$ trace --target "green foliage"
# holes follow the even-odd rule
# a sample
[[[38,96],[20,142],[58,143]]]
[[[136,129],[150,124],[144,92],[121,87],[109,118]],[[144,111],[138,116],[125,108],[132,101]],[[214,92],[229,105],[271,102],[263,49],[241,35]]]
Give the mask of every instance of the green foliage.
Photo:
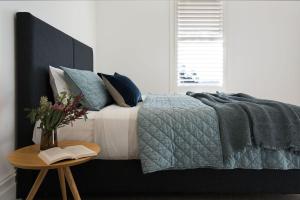
[[[31,109],[25,109],[28,113],[27,117],[28,117],[31,123],[36,123],[34,122],[40,121],[40,126],[38,127],[47,132],[54,130],[54,129],[62,127],[66,125],[70,124],[77,119],[81,119],[82,118],[86,120],[87,118],[86,114],[87,110],[86,108],[79,107],[79,103],[84,96],[80,95],[74,97],[66,94],[68,93],[62,92],[56,100],[55,104],[49,101],[47,97],[43,96],[40,99],[40,103],[39,107]]]

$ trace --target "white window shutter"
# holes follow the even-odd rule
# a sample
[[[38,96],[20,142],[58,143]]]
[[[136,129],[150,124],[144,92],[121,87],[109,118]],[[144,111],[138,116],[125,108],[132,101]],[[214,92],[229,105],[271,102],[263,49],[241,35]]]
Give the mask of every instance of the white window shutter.
[[[177,86],[188,85],[204,85],[221,86],[223,82],[223,6],[222,1],[218,0],[177,0],[176,18],[177,24],[177,71],[178,76],[177,81]]]

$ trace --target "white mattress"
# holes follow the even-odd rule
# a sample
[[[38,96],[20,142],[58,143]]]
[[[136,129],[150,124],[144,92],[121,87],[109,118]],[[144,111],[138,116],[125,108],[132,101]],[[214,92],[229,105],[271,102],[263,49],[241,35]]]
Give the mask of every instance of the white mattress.
[[[137,125],[137,114],[140,104],[138,106],[130,108],[120,107],[116,105],[111,105],[106,107],[99,111],[89,111],[87,115],[88,117],[87,121],[81,120],[76,120],[73,124],[73,126],[69,125],[59,129],[58,132],[58,140],[82,140],[92,142],[99,144],[101,148],[100,159],[117,160],[138,159]],[[40,142],[40,129],[35,128],[33,135],[33,142],[38,143]]]

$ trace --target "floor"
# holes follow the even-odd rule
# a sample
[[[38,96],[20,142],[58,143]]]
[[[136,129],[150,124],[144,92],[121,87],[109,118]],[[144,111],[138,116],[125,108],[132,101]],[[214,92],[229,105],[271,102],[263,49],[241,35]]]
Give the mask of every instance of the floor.
[[[116,197],[103,197],[95,198],[97,197],[86,198],[82,197],[83,200],[300,200],[300,195],[249,195],[245,194],[241,195],[218,194],[217,194],[213,195],[201,195],[181,196],[183,195],[177,196],[125,196],[127,197],[122,196]]]
[[[199,195],[195,196],[180,196],[152,197],[135,197],[125,198],[105,199],[106,200],[153,200],[151,199],[160,200],[295,200],[299,199],[300,200],[300,196],[298,195]],[[87,199],[90,200],[96,200],[97,198],[93,199]]]

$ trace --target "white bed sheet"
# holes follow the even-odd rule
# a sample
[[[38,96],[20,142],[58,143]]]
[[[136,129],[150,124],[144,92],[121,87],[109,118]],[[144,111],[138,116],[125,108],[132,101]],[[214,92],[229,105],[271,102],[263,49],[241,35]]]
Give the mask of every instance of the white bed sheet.
[[[100,145],[101,149],[99,158],[109,160],[120,160],[137,159],[138,157],[137,125],[137,114],[140,104],[138,106],[129,108],[117,106],[118,105],[110,105],[104,108],[99,111],[89,111],[87,115],[88,117],[87,121],[81,120],[76,120],[71,127],[71,125],[58,129],[58,140],[82,140],[96,143]],[[33,143],[40,143],[40,129],[35,128],[33,134]]]

